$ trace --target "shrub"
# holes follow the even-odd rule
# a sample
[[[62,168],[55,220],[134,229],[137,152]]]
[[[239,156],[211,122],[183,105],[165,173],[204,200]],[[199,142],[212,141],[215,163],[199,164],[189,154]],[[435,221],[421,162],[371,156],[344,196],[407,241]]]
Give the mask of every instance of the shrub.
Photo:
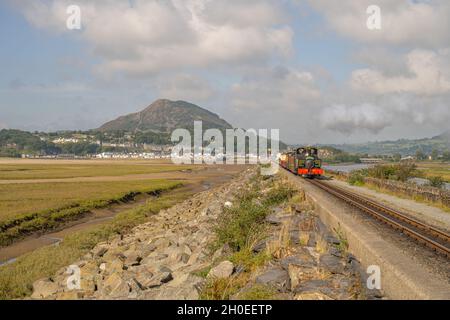
[[[428,184],[433,187],[441,189],[443,188],[445,182],[444,181],[440,176],[433,176],[428,178],[429,182]]]
[[[351,172],[348,178],[348,183],[351,185],[355,185],[359,186],[364,185],[364,176],[361,171],[355,171]]]

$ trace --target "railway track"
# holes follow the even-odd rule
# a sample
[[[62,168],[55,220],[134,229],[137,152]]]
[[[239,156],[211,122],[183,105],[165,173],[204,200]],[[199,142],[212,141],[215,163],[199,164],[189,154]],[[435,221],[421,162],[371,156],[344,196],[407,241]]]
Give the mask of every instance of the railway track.
[[[323,181],[317,180],[309,180],[312,184],[370,215],[380,221],[394,228],[411,237],[435,251],[450,258],[450,235],[444,232],[408,216],[403,213],[376,202],[371,199],[341,188],[329,184]]]

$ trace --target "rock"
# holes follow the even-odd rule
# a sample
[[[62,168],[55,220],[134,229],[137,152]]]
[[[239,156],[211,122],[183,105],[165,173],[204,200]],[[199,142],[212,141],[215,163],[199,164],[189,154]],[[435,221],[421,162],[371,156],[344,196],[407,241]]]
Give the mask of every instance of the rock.
[[[275,287],[280,290],[283,290],[289,287],[289,276],[287,271],[281,268],[279,268],[275,267],[268,270],[263,273],[256,278],[255,281],[256,283],[270,286]]]
[[[304,293],[296,294],[294,298],[294,300],[333,300],[333,299],[326,295],[319,292],[314,292],[312,293]]]
[[[224,204],[224,207],[229,208],[231,208],[233,206],[232,202],[228,201],[227,200]]]
[[[113,274],[111,273],[122,272],[124,269],[124,265],[122,261],[120,259],[116,258],[110,263],[106,263],[106,269],[105,269],[107,272]]]
[[[301,281],[299,285],[294,288],[293,292],[298,293],[304,293],[319,292],[330,296],[331,295],[333,294],[333,288],[332,290],[333,285],[328,281],[319,279],[310,279],[312,280]]]
[[[164,249],[170,246],[171,245],[171,241],[165,238],[160,238],[155,241],[156,242],[151,243],[159,249]]]
[[[297,265],[291,264],[290,264],[287,269],[289,277],[291,290],[294,290],[298,285],[302,279],[306,278],[310,278],[316,274],[317,274],[317,269],[314,267],[305,267]]]
[[[216,278],[220,279],[221,278],[228,278],[232,275],[234,270],[234,266],[232,262],[228,261],[224,261],[217,265],[216,267],[212,268],[208,274],[208,277]]]
[[[153,284],[152,280],[153,276],[153,275],[151,272],[147,271],[139,271],[133,279],[139,287],[143,290],[145,290],[151,288]]]
[[[218,260],[220,258],[226,255],[231,252],[231,250],[228,244],[224,244],[223,246],[215,251],[212,257],[212,261]]]
[[[294,265],[307,268],[311,268],[317,265],[316,260],[311,254],[308,249],[309,248],[299,248],[301,249],[296,249],[292,254],[281,259],[280,262],[281,266],[287,270],[287,269],[290,264],[294,264]]]
[[[166,283],[170,282],[173,278],[173,277],[171,272],[161,272],[146,281],[144,286],[146,289],[149,288],[153,288],[158,287]]]
[[[124,265],[127,267],[131,266],[135,266],[139,265],[142,260],[142,258],[139,252],[135,251],[131,251],[133,252],[127,252],[129,253],[125,254],[126,257],[124,261]]]
[[[344,272],[344,266],[340,258],[335,256],[331,254],[325,254],[320,257],[320,266],[330,272],[336,274],[340,274]]]
[[[130,290],[130,287],[126,281],[122,279],[122,278],[118,273],[114,273],[106,279],[105,280],[103,286],[104,284],[104,295],[111,298],[121,298],[125,297],[129,294]]]
[[[276,225],[276,226],[281,225],[282,222],[280,218],[279,218],[274,214],[270,214],[272,215],[268,215],[265,219],[265,221],[269,223],[269,224]]]
[[[252,251],[255,253],[259,253],[265,250],[266,250],[267,244],[266,240],[263,240],[258,242],[252,247]]]
[[[340,250],[335,247],[331,247],[328,249],[328,253],[339,258],[342,258],[342,254]]]
[[[54,282],[49,279],[43,279],[36,281],[33,285],[33,293],[31,296],[32,299],[45,299],[57,293],[60,289],[60,288],[57,283]]]
[[[103,257],[108,250],[109,249],[105,246],[96,246],[92,252],[93,256],[96,257]]]

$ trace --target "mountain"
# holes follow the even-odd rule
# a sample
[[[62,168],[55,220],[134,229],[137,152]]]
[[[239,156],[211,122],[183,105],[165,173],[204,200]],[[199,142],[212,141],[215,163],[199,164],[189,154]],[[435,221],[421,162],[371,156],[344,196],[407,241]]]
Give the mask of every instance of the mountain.
[[[192,129],[195,121],[203,121],[203,130],[214,128],[221,130],[230,129],[233,127],[228,123],[217,115],[196,105],[183,101],[172,101],[165,99],[161,99],[156,101],[142,111],[122,116],[101,126],[98,130],[103,132],[110,131],[117,131],[121,130],[135,132],[144,132],[148,131],[164,133],[168,133],[178,128]]]
[[[443,152],[449,150],[450,150],[450,131],[447,131],[431,138],[415,139],[410,140],[408,139],[403,139],[392,141],[371,142],[359,144],[353,144],[333,145],[331,146],[347,152],[354,153],[377,155],[392,155],[398,153],[402,154],[403,156],[415,154],[417,150],[421,150],[429,155],[433,149]]]

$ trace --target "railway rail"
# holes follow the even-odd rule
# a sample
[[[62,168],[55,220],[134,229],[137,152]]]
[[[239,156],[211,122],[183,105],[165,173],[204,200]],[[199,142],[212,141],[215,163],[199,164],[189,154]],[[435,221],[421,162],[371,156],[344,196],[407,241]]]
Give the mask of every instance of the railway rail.
[[[352,192],[329,184],[320,180],[309,180],[312,184],[370,215],[380,221],[394,228],[411,237],[435,251],[450,258],[450,235],[442,231],[410,217],[403,213],[388,207],[364,196],[359,195]]]

